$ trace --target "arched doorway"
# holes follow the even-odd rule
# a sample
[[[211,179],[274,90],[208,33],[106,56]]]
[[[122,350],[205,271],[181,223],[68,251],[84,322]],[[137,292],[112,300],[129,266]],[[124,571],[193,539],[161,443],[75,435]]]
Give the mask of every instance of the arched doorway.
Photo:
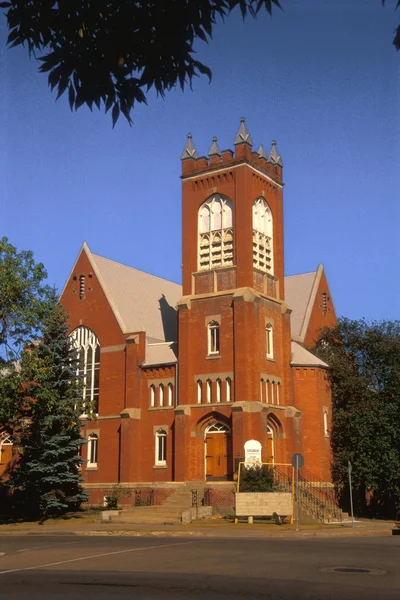
[[[232,455],[232,449],[231,430],[226,424],[216,421],[209,425],[205,430],[205,476],[206,480],[221,481],[231,479],[233,474]]]

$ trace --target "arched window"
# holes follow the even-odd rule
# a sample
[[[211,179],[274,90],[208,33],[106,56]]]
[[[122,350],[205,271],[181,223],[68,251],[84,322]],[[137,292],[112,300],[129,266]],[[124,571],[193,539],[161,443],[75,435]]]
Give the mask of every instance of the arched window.
[[[328,411],[325,409],[323,412],[323,416],[324,432],[324,436],[327,437],[329,436],[328,421]]]
[[[72,345],[76,352],[77,365],[76,370],[77,377],[83,385],[83,409],[86,414],[92,413],[97,414],[99,406],[99,386],[100,364],[100,345],[99,340],[93,331],[86,327],[80,326],[73,331],[70,335]]]
[[[273,230],[272,213],[265,199],[261,197],[255,200],[253,204],[253,266],[265,272],[273,273]]]
[[[206,428],[205,432],[208,433],[230,433],[230,428],[226,425],[220,422],[215,422]]]
[[[173,406],[173,387],[172,383],[169,383],[168,386],[168,406],[171,407]]]
[[[266,326],[266,357],[269,359],[273,359],[274,354],[273,341],[273,328],[272,326],[269,322]]]
[[[226,378],[226,402],[231,402],[231,391],[232,393],[231,386],[231,380],[228,376],[228,378]]]
[[[155,386],[153,383],[150,387],[150,405],[151,407],[155,407]]]
[[[220,378],[217,378],[216,381],[216,402],[221,402],[221,395],[222,383]]]
[[[233,265],[233,211],[232,202],[227,198],[217,194],[208,200],[200,207],[198,215],[199,247],[198,252],[198,266],[199,270],[208,270]]]
[[[160,428],[155,435],[155,465],[166,465],[166,456],[167,446],[166,448],[167,435],[166,431]]]
[[[197,403],[201,404],[202,402],[202,382],[201,380],[197,380]]]
[[[207,396],[207,403],[211,403],[212,401],[212,381],[209,379],[208,378],[206,382]]]
[[[160,407],[164,406],[164,386],[165,385],[161,384],[159,386],[159,405]]]
[[[13,442],[10,436],[5,433],[2,434],[4,435],[0,435],[0,464],[5,464],[9,462],[12,458],[12,454]]]
[[[87,463],[87,467],[97,467],[98,459],[98,435],[92,432],[88,437]]]
[[[220,324],[216,321],[211,321],[208,325],[208,355],[219,354],[220,352]]]

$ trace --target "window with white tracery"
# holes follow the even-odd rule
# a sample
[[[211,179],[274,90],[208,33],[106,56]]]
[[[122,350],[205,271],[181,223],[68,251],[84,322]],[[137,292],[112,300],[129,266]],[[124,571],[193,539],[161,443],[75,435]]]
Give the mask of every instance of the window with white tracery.
[[[77,364],[76,369],[76,373],[77,379],[83,384],[83,407],[85,413],[98,413],[99,401],[99,385],[100,363],[100,345],[99,340],[93,331],[86,327],[82,326],[74,330],[69,336],[76,353]]]
[[[253,204],[253,266],[265,272],[273,273],[273,232],[272,213],[265,199],[261,197],[255,200]]]
[[[269,322],[266,326],[266,357],[269,359],[273,359],[274,354],[273,343],[273,328],[272,326]]]
[[[218,321],[211,321],[208,325],[208,355],[219,354],[220,350],[220,327]]]
[[[233,265],[233,212],[232,203],[229,199],[219,195],[215,195],[200,207],[198,215],[199,246],[198,255],[198,266],[199,270],[208,270]]]
[[[166,465],[166,458],[167,450],[166,446],[167,438],[167,434],[165,430],[159,429],[155,435],[155,465]]]

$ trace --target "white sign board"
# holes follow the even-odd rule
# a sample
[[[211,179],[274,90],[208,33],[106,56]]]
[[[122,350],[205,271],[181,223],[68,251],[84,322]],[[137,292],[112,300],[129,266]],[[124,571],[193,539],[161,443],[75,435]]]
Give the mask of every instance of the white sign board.
[[[254,492],[250,493],[244,492],[240,492],[235,494],[235,500],[236,516],[272,516],[274,512],[281,516],[292,516],[292,497],[291,493],[282,492],[264,493],[260,493]]]
[[[256,440],[252,439],[245,442],[244,446],[245,454],[245,462],[246,466],[257,464],[261,464],[262,461],[261,456],[261,452],[262,448],[261,443]]]

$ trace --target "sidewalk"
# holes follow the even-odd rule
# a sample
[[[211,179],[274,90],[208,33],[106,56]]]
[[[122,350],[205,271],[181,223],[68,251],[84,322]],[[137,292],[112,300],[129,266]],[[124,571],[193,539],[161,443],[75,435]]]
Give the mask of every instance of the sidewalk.
[[[295,526],[258,523],[251,525],[244,523],[235,524],[226,522],[221,519],[210,519],[194,522],[188,525],[136,524],[113,524],[109,522],[101,523],[98,516],[94,517],[75,517],[64,520],[50,520],[41,525],[37,523],[22,523],[7,525],[0,525],[0,536],[17,535],[38,535],[115,536],[193,537],[231,538],[304,538],[316,537],[328,538],[392,536],[393,521],[381,521],[365,520],[357,521],[355,528],[351,528],[351,523],[326,525],[299,525],[299,531],[295,531]]]

